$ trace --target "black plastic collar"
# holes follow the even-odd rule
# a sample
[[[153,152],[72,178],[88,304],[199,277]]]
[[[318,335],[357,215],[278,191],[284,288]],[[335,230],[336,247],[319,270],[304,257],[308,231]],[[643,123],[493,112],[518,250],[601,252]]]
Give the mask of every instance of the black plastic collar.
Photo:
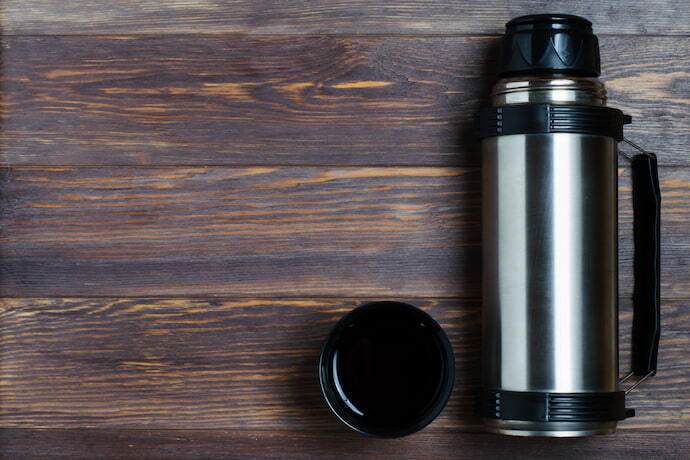
[[[620,142],[623,138],[623,125],[631,123],[631,117],[616,109],[608,107],[583,105],[543,104],[527,104],[521,105],[494,107],[489,107],[481,109],[479,117],[479,138],[516,134],[553,133],[559,132],[570,133],[592,134],[611,137]]]
[[[585,393],[562,393],[522,392],[498,390],[484,392],[481,403],[481,415],[486,418],[509,420],[578,422],[593,421],[607,421],[620,420],[634,416],[634,410],[625,408],[625,393],[621,391],[615,392]]]

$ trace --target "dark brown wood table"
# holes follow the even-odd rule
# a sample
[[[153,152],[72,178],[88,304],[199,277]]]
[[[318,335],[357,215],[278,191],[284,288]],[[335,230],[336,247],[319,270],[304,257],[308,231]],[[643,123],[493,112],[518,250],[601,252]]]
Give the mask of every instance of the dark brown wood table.
[[[4,458],[59,456],[71,458],[152,457],[451,457],[522,458],[605,457],[688,458],[690,447],[690,247],[689,7],[684,0],[587,2],[497,1],[332,1],[82,0],[6,0],[2,1],[0,243],[0,451]],[[620,424],[619,434],[587,439],[514,439],[484,434],[471,406],[479,381],[480,275],[480,159],[471,121],[492,83],[496,39],[511,16],[555,10],[588,16],[600,37],[604,77],[612,104],[635,117],[627,136],[659,154],[663,209],[663,313],[659,374],[629,397],[639,415]],[[321,342],[338,317],[363,302],[378,299],[403,299],[427,309],[449,333],[457,358],[457,381],[453,397],[440,417],[422,432],[399,440],[372,440],[347,431],[328,411],[318,389],[316,365]],[[631,202],[628,164],[620,162],[621,369],[629,367],[632,278]]]

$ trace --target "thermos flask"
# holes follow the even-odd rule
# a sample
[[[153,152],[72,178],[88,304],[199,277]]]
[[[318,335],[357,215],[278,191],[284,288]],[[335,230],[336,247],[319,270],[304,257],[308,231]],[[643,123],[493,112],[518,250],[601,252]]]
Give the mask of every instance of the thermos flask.
[[[483,390],[479,409],[488,431],[505,434],[531,436],[581,436],[614,432],[617,422],[635,413],[625,407],[625,394],[618,368],[618,316],[617,143],[623,140],[623,126],[632,120],[619,110],[607,107],[605,87],[598,79],[600,68],[598,41],[588,20],[571,15],[531,15],[510,20],[500,44],[498,81],[493,87],[490,106],[482,109],[478,122],[481,141],[483,193]],[[659,190],[655,155],[643,150],[632,159],[635,256],[635,271],[632,370],[627,377],[638,376],[637,383],[655,373],[659,336]]]

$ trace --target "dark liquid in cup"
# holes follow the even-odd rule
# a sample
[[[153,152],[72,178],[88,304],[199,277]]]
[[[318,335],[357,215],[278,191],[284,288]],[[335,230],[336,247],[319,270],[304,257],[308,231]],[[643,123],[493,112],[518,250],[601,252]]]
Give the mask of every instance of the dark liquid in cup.
[[[400,426],[421,416],[435,400],[442,386],[444,375],[444,355],[433,328],[425,316],[409,305],[387,302],[385,307],[365,311],[344,329],[338,342],[334,363],[336,372],[336,385],[339,395],[353,414],[372,424],[387,426]]]

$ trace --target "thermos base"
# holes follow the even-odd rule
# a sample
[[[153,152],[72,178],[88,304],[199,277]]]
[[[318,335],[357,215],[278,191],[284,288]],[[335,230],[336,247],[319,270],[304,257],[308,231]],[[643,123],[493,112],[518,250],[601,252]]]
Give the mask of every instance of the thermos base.
[[[572,437],[579,437],[614,433],[617,425],[617,421],[589,422],[542,422],[492,419],[485,418],[483,421],[488,432],[499,434],[514,436]]]

